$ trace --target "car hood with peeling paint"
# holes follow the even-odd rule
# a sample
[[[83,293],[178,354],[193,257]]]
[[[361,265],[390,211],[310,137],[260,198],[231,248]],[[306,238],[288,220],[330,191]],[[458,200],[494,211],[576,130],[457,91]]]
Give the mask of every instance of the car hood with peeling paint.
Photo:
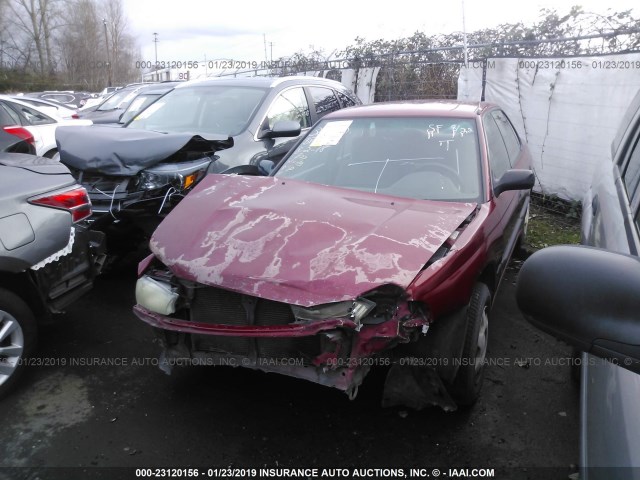
[[[180,278],[286,303],[307,306],[354,299],[360,295],[383,284],[394,284],[406,288],[433,254],[474,209],[475,204],[415,200],[272,177],[209,175],[178,205],[156,230],[150,242],[152,253]]]

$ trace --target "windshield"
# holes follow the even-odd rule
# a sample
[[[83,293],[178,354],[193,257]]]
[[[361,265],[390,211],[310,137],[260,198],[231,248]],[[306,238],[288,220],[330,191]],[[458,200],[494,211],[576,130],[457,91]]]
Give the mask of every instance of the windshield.
[[[162,96],[165,92],[158,92],[156,93],[142,93],[135,98],[130,104],[121,117],[119,123],[125,124],[129,121],[142,110]]]
[[[479,201],[481,192],[479,152],[475,122],[471,119],[462,119],[424,117],[420,118],[361,118],[350,120],[339,120],[321,121],[292,153],[275,175],[328,185],[416,199],[455,201]]]
[[[245,129],[257,110],[267,93],[267,89],[262,88],[213,85],[175,89],[148,107],[132,120],[126,127],[131,128],[138,128],[162,132],[191,132],[195,134],[220,134],[232,136],[237,135]]]
[[[116,109],[121,109],[126,108],[129,103],[136,95],[139,90],[135,89],[133,90],[122,90],[117,92],[112,95],[97,108],[98,111],[104,111]]]

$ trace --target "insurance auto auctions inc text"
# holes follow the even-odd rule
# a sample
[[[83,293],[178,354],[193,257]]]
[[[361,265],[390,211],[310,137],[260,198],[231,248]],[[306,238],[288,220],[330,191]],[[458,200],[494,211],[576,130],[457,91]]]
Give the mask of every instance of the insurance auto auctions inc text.
[[[454,469],[450,468],[443,470],[435,468],[334,468],[330,469],[308,468],[261,468],[259,469],[242,469],[236,473],[241,474],[239,478],[297,478],[301,479],[318,478],[364,478],[373,479],[396,478],[495,478],[495,469],[478,468]],[[235,477],[234,469],[210,469],[209,473],[213,474],[208,476],[214,478],[224,478]]]

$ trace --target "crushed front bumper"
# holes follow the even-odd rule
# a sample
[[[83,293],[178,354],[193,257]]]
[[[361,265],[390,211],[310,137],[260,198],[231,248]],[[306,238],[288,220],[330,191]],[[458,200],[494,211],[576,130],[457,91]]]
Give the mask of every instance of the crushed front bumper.
[[[225,324],[188,320],[153,312],[139,305],[134,306],[134,313],[142,320],[154,327],[165,347],[163,355],[164,371],[170,370],[171,364],[192,363],[239,366],[296,377],[341,390],[354,397],[365,376],[374,365],[391,365],[390,350],[397,345],[415,340],[429,323],[429,319],[425,311],[409,307],[408,301],[400,300],[390,320],[368,326],[365,319],[361,325],[348,318],[334,318],[310,321],[273,324],[277,320],[274,312],[257,322],[263,324]]]

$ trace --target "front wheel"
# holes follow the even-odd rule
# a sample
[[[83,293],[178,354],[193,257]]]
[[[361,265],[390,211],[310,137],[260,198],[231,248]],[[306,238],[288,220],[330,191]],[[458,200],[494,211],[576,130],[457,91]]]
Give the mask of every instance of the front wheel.
[[[22,299],[10,291],[0,288],[0,397],[8,393],[24,370],[25,361],[35,350],[37,334],[37,326],[32,312]]]
[[[463,349],[459,368],[450,390],[451,395],[458,405],[466,406],[473,405],[478,399],[484,378],[485,364],[488,341],[489,313],[491,302],[491,294],[487,286],[482,283],[478,283],[474,286],[467,310],[466,330]]]

